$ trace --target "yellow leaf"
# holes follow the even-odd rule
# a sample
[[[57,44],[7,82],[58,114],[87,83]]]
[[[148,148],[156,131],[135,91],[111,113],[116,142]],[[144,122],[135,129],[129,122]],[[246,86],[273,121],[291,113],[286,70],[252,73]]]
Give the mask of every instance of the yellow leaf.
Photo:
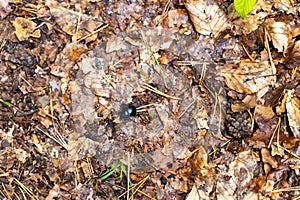
[[[35,30],[36,28],[36,23],[25,18],[19,17],[17,17],[13,23],[14,26],[16,30],[15,29],[15,33],[20,42],[21,41],[27,40],[30,36],[36,37],[40,37],[40,32],[39,30]]]

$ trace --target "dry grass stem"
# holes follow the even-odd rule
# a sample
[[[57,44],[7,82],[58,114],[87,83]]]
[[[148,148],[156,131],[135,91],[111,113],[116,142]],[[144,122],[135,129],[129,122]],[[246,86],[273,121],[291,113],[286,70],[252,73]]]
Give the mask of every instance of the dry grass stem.
[[[197,95],[196,99],[193,100],[182,112],[179,117],[180,118],[184,115],[185,111],[186,113],[187,111],[196,101],[198,97]]]
[[[274,130],[270,139],[270,141],[268,145],[268,148],[270,148],[273,140],[275,136],[276,131],[277,133],[277,144],[279,144],[279,132],[280,128],[281,118],[279,118],[279,120],[275,128],[275,130]],[[278,148],[279,150],[279,146],[277,146]]]
[[[153,92],[160,95],[165,97],[168,98],[178,100],[183,100],[180,98],[168,95],[160,91],[154,87],[146,83],[143,84],[145,85],[140,86],[143,88]]]
[[[56,137],[51,135],[38,127],[35,128],[40,131],[46,135],[60,145],[67,150],[68,149],[67,147],[67,143],[62,139],[64,138],[56,138]]]
[[[79,42],[95,34],[104,29],[108,27],[108,24],[107,24],[103,26],[94,31],[87,35],[83,37],[76,41]]]
[[[23,191],[27,194],[33,199],[38,200],[38,199],[31,190],[18,180],[19,179],[13,178],[13,180],[18,186],[19,184],[20,190],[21,191]],[[26,199],[25,197],[24,199]]]
[[[292,152],[284,147],[283,147],[279,144],[276,143],[280,149],[281,149],[287,152],[295,157],[295,158],[300,159],[300,157],[296,154]]]

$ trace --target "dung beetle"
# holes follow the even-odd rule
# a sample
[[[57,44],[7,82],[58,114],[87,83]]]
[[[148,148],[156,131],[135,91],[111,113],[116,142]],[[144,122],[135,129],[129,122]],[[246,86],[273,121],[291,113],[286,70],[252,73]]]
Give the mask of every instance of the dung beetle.
[[[128,105],[125,104],[121,106],[121,111],[120,116],[121,114],[121,118],[127,118],[131,116],[135,116],[136,114],[136,107],[130,104]]]

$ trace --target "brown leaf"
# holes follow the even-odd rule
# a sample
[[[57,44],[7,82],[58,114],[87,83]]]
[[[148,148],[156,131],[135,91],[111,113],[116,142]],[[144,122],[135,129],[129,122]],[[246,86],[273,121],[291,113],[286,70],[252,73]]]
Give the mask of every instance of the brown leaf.
[[[214,38],[217,38],[222,31],[229,27],[229,23],[225,14],[222,9],[220,9],[218,5],[213,2],[213,3],[208,1],[198,0],[189,0],[185,5],[189,13],[190,17],[197,32],[204,35],[208,35],[212,34]]]
[[[287,99],[286,104],[287,114],[289,122],[289,125],[295,137],[300,138],[300,99],[296,96],[295,91],[295,89],[291,89],[293,90],[287,90]]]
[[[288,25],[284,22],[277,22],[273,19],[267,19],[265,22],[265,26],[267,30],[269,36],[269,40],[271,40],[275,48],[280,52],[282,52],[286,53],[288,45],[291,41],[292,37],[290,29]]]
[[[174,27],[179,27],[183,24],[186,24],[188,20],[188,16],[186,12],[186,10],[182,9],[177,9],[175,10],[171,10],[166,14],[168,14],[166,18],[164,19],[163,19],[162,23],[163,27],[173,28]]]
[[[258,125],[259,129],[254,133],[252,138],[253,140],[266,141],[270,138],[276,127],[278,122],[278,118],[275,114],[272,109],[272,107],[268,107],[260,105],[257,105],[255,109],[255,121]]]
[[[200,146],[198,151],[193,155],[192,160],[191,159],[192,165],[194,170],[205,170],[208,166],[208,156],[206,150],[205,151],[204,147]]]
[[[264,163],[266,163],[270,164],[273,168],[277,168],[278,166],[278,164],[275,158],[271,156],[271,155],[270,151],[266,148],[262,148],[261,151],[262,159]]]
[[[272,75],[272,69],[268,62],[253,62],[245,60],[241,61],[241,62],[237,68],[235,65],[227,65],[227,67],[223,70],[222,71],[223,76],[225,77],[225,81],[228,87],[231,89],[240,93],[252,94],[257,92],[269,85],[271,85],[275,80],[275,76]]]

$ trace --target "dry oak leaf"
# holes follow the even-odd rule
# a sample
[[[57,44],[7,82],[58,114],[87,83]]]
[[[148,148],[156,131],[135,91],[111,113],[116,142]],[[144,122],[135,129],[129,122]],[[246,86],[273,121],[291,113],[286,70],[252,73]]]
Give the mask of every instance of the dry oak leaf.
[[[278,51],[278,52],[282,52],[286,53],[288,46],[288,45],[291,41],[292,37],[292,34],[290,29],[288,25],[284,22],[277,22],[273,19],[268,19],[265,21],[265,25],[269,38],[269,40],[271,40],[274,46]]]
[[[213,38],[217,38],[221,32],[225,30],[229,25],[226,15],[222,9],[214,2],[213,1],[195,0],[188,0],[185,6],[187,9],[189,13],[192,22],[197,32],[204,35],[213,35]]]
[[[253,94],[274,83],[275,81],[275,75],[273,75],[272,69],[267,61],[261,62],[255,62],[244,60],[240,62],[238,67],[235,65],[229,64],[222,70],[222,74],[225,78],[225,82],[228,87],[233,90],[240,93]]]
[[[296,138],[300,138],[300,99],[296,96],[295,89],[291,89],[293,90],[287,90],[287,95],[286,106],[287,114],[289,122],[289,125],[293,133]]]
[[[29,37],[33,37],[38,38],[41,36],[40,31],[39,29],[36,29],[36,23],[25,18],[19,17],[17,17],[13,23],[13,26],[16,28],[15,33],[19,41],[23,41],[28,39]]]

